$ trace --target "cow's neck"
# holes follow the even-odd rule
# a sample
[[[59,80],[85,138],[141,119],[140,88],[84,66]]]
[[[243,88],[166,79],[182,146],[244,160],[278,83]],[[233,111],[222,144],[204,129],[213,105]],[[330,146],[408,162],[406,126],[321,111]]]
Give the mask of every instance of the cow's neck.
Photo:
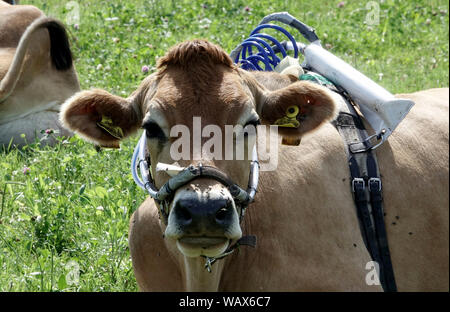
[[[212,267],[211,273],[205,269],[205,259],[200,257],[194,258],[186,257],[185,255],[184,259],[184,271],[185,291],[218,291],[221,276],[223,268],[223,261],[217,261]]]

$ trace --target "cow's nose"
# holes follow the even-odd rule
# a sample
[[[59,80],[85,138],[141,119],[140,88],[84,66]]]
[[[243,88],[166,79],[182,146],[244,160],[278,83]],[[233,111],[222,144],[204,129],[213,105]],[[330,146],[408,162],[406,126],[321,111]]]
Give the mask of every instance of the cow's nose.
[[[224,230],[232,224],[233,220],[233,206],[230,199],[211,199],[205,200],[193,198],[184,199],[180,197],[175,204],[172,212],[174,215],[179,226],[181,227],[190,234],[199,234],[203,229],[210,233],[213,230]]]

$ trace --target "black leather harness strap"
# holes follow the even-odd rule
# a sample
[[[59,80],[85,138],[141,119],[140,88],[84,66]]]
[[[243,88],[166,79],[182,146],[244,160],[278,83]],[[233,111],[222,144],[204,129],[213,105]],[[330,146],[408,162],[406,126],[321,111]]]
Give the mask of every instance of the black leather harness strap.
[[[368,135],[360,118],[351,103],[341,100],[341,104],[340,112],[337,118],[333,123],[346,144],[346,150],[351,176],[351,189],[353,194],[362,235],[364,242],[373,261],[377,262],[379,266],[379,274],[380,282],[384,290],[390,292],[397,291],[396,283],[388,245],[382,202],[382,189],[375,155],[373,153]]]
[[[357,214],[362,226],[361,225],[361,230],[363,237],[365,243],[372,259],[379,262],[380,258],[377,243],[375,228],[371,218],[371,214],[368,206],[368,202],[366,190],[366,184],[365,179],[360,177],[359,167],[355,158],[352,155],[349,160],[350,171],[352,178],[352,190],[354,194],[354,198],[357,209]]]
[[[367,154],[368,185],[376,234],[378,246],[380,253],[379,258],[380,256],[380,279],[385,291],[393,292],[397,290],[395,279],[388,243],[386,229],[384,219],[384,213],[382,203],[382,187],[381,180],[378,173],[377,164],[371,153]]]

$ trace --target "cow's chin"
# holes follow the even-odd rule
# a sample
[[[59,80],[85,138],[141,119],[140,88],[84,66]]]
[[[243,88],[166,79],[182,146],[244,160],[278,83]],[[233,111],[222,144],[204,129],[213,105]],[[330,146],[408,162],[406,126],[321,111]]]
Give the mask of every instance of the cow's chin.
[[[222,237],[205,237],[207,236],[194,237],[184,236],[177,240],[177,246],[180,252],[184,255],[188,257],[197,257],[201,256],[212,257],[216,257],[220,255],[225,252],[229,245],[229,239]]]

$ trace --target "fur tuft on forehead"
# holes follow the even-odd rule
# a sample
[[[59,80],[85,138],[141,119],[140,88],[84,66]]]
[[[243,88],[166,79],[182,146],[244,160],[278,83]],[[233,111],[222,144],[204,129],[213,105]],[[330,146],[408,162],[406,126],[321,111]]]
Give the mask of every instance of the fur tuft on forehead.
[[[190,67],[194,64],[202,63],[206,63],[210,65],[224,65],[231,68],[233,67],[233,62],[226,52],[220,47],[206,40],[198,39],[185,41],[176,45],[169,50],[164,57],[160,58],[158,62],[158,69],[160,72],[165,70],[169,66],[177,66],[186,69]]]

